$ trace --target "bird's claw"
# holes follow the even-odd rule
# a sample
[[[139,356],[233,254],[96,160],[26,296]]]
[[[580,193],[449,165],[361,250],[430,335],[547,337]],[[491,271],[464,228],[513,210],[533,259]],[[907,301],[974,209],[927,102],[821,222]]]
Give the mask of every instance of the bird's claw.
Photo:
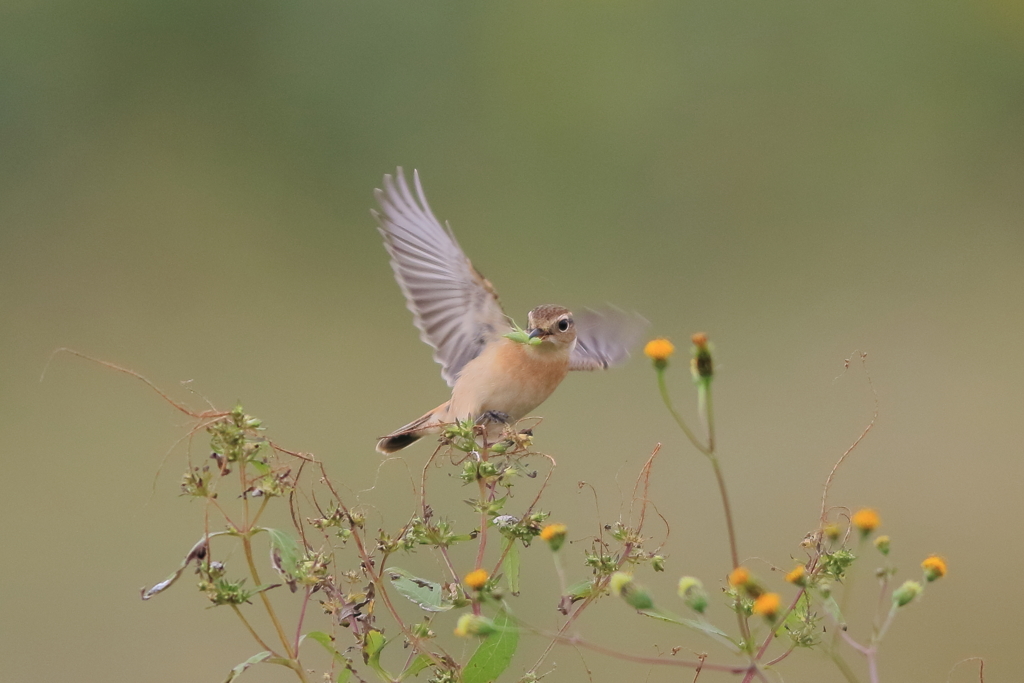
[[[478,419],[476,424],[480,425],[490,423],[507,425],[511,423],[511,417],[506,413],[492,410],[484,412]]]

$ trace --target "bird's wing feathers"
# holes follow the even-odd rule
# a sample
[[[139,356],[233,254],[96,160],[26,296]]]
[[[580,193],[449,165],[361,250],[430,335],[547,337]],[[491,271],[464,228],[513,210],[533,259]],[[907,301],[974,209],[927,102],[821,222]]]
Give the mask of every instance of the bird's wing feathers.
[[[586,309],[575,315],[574,320],[577,332],[577,341],[570,358],[570,370],[588,370],[603,369],[624,362],[628,356],[630,348],[636,345],[648,323],[643,317],[613,308],[608,308],[600,311]]]
[[[443,227],[433,214],[424,195],[418,174],[414,171],[415,198],[410,190],[400,167],[394,180],[390,175],[384,175],[384,189],[375,193],[383,212],[373,211],[390,257],[393,270],[424,341],[435,349],[434,360],[442,365],[442,377],[452,387],[462,369],[487,343],[507,330],[509,326],[493,287],[472,265],[459,246],[450,228]]]

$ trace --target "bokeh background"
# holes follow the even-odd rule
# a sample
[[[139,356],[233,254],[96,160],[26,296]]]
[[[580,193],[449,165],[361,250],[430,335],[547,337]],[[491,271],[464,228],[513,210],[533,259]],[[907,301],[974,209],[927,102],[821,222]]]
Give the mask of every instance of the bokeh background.
[[[640,312],[685,350],[690,332],[705,330],[716,343],[719,443],[736,508],[741,553],[763,578],[786,591],[767,563],[789,567],[803,535],[814,527],[824,477],[871,417],[875,398],[859,365],[844,373],[844,360],[864,350],[880,408],[877,425],[841,472],[831,502],[879,509],[906,578],[931,551],[947,556],[951,574],[900,616],[882,650],[881,669],[894,680],[978,680],[961,659],[983,655],[992,681],[1018,675],[1024,548],[1019,542],[1024,315],[1024,7],[1014,0],[817,2],[517,3],[399,2],[355,3],[91,2],[8,0],[0,5],[0,427],[3,437],[0,680],[218,680],[257,649],[227,611],[209,609],[188,583],[144,604],[137,589],[165,577],[200,533],[203,509],[177,496],[190,422],[137,382],[71,356],[49,356],[62,345],[131,367],[197,409],[243,402],[282,444],[319,455],[378,524],[398,525],[413,510],[407,475],[427,458],[424,445],[381,467],[373,439],[442,401],[447,390],[405,310],[369,213],[381,176],[399,165],[420,170],[430,202],[519,319],[536,303],[613,304]],[[641,357],[616,372],[571,377],[542,408],[539,444],[560,461],[545,507],[572,527],[569,575],[582,578],[581,554],[598,523],[619,518],[636,473],[656,442],[664,442],[650,496],[671,524],[666,575],[642,577],[667,602],[680,573],[697,574],[714,591],[730,567],[712,474],[661,409],[649,363]],[[701,638],[641,619],[610,599],[579,623],[586,639],[643,654],[709,647]],[[690,679],[685,672],[641,667],[567,649],[555,652],[553,680],[595,681]],[[537,624],[555,625],[556,582],[545,549],[523,555],[533,591],[515,604]],[[835,680],[839,676],[818,655],[792,656],[783,669],[787,681]],[[874,597],[871,556],[863,567],[852,633],[862,636]],[[671,369],[677,401],[692,416],[691,388],[682,358]],[[266,667],[245,674],[254,681],[290,680],[287,670]],[[468,495],[441,473],[438,490],[455,502]]]

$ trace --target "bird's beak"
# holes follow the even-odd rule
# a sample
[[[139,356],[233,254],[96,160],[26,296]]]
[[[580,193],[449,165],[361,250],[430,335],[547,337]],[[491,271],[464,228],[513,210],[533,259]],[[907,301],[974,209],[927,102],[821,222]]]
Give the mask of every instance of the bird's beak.
[[[531,332],[530,330],[528,337],[531,339],[537,338],[542,336],[545,334],[543,330],[539,328],[534,328]]]

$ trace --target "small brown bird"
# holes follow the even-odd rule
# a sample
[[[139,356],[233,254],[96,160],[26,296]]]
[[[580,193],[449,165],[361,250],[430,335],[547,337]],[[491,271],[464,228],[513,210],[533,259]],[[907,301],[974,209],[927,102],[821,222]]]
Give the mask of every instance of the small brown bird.
[[[376,449],[383,454],[395,452],[457,420],[487,419],[496,424],[516,422],[538,406],[554,391],[570,370],[593,370],[623,362],[647,323],[642,318],[615,309],[599,312],[586,310],[577,317],[560,305],[540,305],[529,312],[525,337],[516,339],[505,336],[514,330],[502,309],[493,286],[472,265],[459,246],[450,228],[442,226],[429,209],[417,172],[413,174],[415,197],[399,167],[395,178],[384,175],[384,189],[374,192],[383,212],[373,211],[390,257],[392,267],[423,340],[436,350],[433,357],[442,367],[442,376],[452,388],[451,399],[378,441]]]

